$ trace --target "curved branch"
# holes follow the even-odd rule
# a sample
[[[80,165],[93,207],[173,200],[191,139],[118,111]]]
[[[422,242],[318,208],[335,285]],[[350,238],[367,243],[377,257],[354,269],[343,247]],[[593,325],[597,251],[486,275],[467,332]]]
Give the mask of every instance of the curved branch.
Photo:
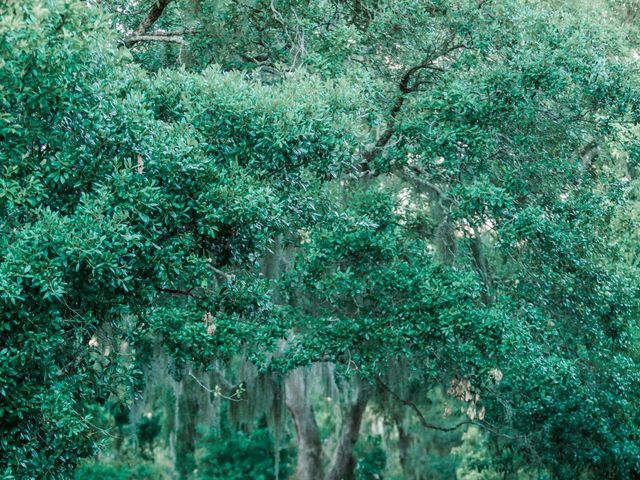
[[[409,407],[416,413],[423,427],[430,429],[446,432],[448,432],[456,430],[462,426],[470,424],[474,424],[475,423],[469,420],[462,421],[451,427],[445,427],[439,426],[429,423],[415,403],[401,397],[387,386],[378,376],[376,380],[383,390],[388,393],[400,403]]]
[[[191,288],[187,290],[183,290],[168,288],[157,288],[156,290],[161,293],[165,293],[176,296],[184,296],[196,299],[200,299],[201,298],[192,293],[193,288]]]

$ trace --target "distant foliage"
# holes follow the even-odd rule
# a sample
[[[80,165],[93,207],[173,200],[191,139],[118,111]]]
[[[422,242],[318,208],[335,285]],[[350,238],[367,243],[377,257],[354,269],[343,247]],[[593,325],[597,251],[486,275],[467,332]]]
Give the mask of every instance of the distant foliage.
[[[168,480],[170,477],[158,467],[152,464],[137,461],[135,465],[131,466],[125,463],[85,463],[79,466],[75,473],[74,480]]]
[[[203,440],[199,448],[202,452],[197,462],[197,470],[193,478],[200,480],[241,480],[250,478],[257,480],[274,480],[276,476],[276,468],[278,468],[279,474],[278,478],[289,478],[292,469],[289,451],[284,445],[279,445],[280,457],[276,467],[275,446],[272,434],[269,428],[263,426],[247,432],[241,430],[220,432],[212,431]]]

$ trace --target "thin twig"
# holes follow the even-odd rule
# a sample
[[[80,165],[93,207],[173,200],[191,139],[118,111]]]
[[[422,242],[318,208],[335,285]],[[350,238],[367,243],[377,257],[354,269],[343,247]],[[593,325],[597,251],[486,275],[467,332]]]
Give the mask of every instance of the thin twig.
[[[156,290],[163,293],[167,293],[172,295],[187,296],[195,299],[199,299],[200,298],[192,293],[192,289],[186,290],[182,290],[167,288],[159,288]]]
[[[71,411],[78,416],[79,419],[86,425],[91,427],[95,429],[104,435],[108,436],[112,438],[120,438],[117,436],[112,434],[108,431],[96,425],[89,421],[85,418],[78,412],[75,409],[71,408]]]
[[[240,389],[237,389],[235,393],[231,396],[226,396],[222,394],[220,387],[216,384],[216,388],[212,389],[209,388],[200,382],[198,378],[190,371],[189,371],[188,375],[194,379],[197,383],[202,388],[209,393],[224,399],[231,401],[237,402],[241,402],[243,400],[240,398],[233,398],[233,396],[239,397],[240,393]]]

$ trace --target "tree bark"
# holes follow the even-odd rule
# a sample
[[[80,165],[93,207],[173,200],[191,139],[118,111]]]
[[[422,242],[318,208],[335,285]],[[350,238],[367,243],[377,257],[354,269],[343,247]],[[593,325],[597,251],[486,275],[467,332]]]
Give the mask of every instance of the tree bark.
[[[296,470],[293,479],[298,480],[322,480],[322,445],[314,411],[307,393],[307,382],[305,369],[299,368],[290,373],[285,381],[285,396],[286,404],[292,416],[295,425],[298,449]]]
[[[404,168],[396,169],[395,173],[402,179],[411,183],[417,191],[427,194],[430,213],[435,229],[433,236],[433,244],[437,258],[443,263],[447,265],[452,265],[455,260],[455,255],[457,251],[457,241],[455,227],[450,215],[452,201],[443,190],[442,187],[433,183],[428,180],[428,176],[424,170],[417,166],[413,165],[409,165]]]
[[[158,0],[154,2],[152,7],[145,18],[141,22],[135,30],[133,35],[142,35],[147,32],[152,25],[159,19],[165,9],[169,4],[173,0]]]
[[[124,42],[128,47],[136,43],[146,41],[161,41],[179,43],[184,44],[184,40],[180,37],[173,36],[173,34],[158,35],[158,33],[146,35],[151,27],[161,17],[166,7],[174,0],[155,0],[146,17],[142,19],[131,35],[124,39]]]
[[[493,282],[489,264],[483,250],[483,243],[478,233],[476,233],[471,239],[471,243],[470,247],[476,270],[480,276],[483,286],[481,294],[481,299],[484,305],[489,306],[493,303]]]
[[[173,441],[174,457],[174,467],[179,474],[181,478],[187,478],[192,472],[195,467],[195,461],[194,457],[196,441],[198,437],[197,428],[197,423],[203,400],[203,393],[205,393],[192,377],[185,376],[181,381],[177,383],[174,393],[176,397],[175,402]]]
[[[325,480],[355,480],[355,471],[356,463],[353,454],[353,449],[358,439],[363,415],[369,399],[369,392],[364,386],[358,385],[358,390],[355,400],[345,409],[339,439],[332,459],[330,468]]]
[[[401,407],[399,408],[394,408],[393,417],[398,433],[398,451],[400,464],[404,478],[408,480],[415,480],[416,476],[413,467],[412,469],[411,447],[414,440],[413,437],[406,427],[406,408]]]

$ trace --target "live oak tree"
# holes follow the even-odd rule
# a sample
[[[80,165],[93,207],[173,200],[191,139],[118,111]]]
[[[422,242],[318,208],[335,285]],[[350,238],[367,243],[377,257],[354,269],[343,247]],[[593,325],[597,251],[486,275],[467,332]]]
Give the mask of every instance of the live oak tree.
[[[139,379],[139,363],[150,350],[146,338],[161,336],[178,367],[188,359],[225,358],[247,341],[259,346],[257,356],[279,337],[282,330],[256,263],[274,236],[308,217],[313,206],[304,186],[350,159],[353,120],[347,110],[358,90],[344,85],[340,94],[333,84],[302,75],[281,86],[268,87],[213,68],[196,77],[179,71],[156,78],[138,69],[105,28],[108,22],[99,12],[79,2],[6,2],[1,6],[2,162],[0,266],[2,311],[1,370],[1,470],[5,476],[65,478],[82,457],[93,454],[103,434],[87,415],[86,406],[114,395],[122,398]]]
[[[460,430],[473,423],[493,442],[479,441],[493,460],[486,468],[511,476],[540,471],[553,478],[630,478],[640,474],[637,344],[637,271],[619,232],[630,203],[627,165],[618,166],[619,151],[629,151],[631,171],[638,118],[638,76],[622,32],[596,14],[553,3],[504,0],[395,0],[344,2],[203,1],[101,2],[110,16],[79,1],[31,0],[0,5],[2,187],[0,191],[0,328],[0,469],[7,478],[64,478],[109,435],[87,414],[93,404],[126,403],[142,388],[144,367],[163,349],[175,382],[187,388],[204,388],[190,370],[232,360],[241,352],[262,371],[256,374],[289,409],[298,439],[296,478],[355,478],[354,449],[367,407],[392,417],[399,430],[409,416],[426,431]],[[302,367],[329,362],[342,378],[342,422],[331,452],[324,447],[310,394],[313,380]],[[450,397],[452,418],[427,418],[427,394],[438,387]],[[183,462],[176,467],[185,477],[191,468]],[[406,434],[403,453],[416,441]]]
[[[398,374],[397,359],[406,357],[422,385],[447,384],[466,401],[468,416],[498,434],[499,443],[518,449],[528,465],[545,465],[555,477],[572,478],[585,470],[595,476],[627,477],[638,469],[637,415],[633,408],[638,370],[633,364],[637,339],[637,284],[611,244],[616,232],[609,220],[624,203],[625,180],[611,172],[611,150],[629,139],[628,126],[637,122],[636,76],[622,59],[624,48],[611,37],[580,19],[553,14],[535,5],[473,4],[442,5],[441,17],[404,6],[398,35],[409,34],[412,40],[394,42],[381,61],[397,72],[390,88],[388,113],[375,143],[364,152],[359,178],[323,197],[336,200],[306,238],[300,258],[300,280],[312,297],[299,322],[306,335],[292,349],[302,362],[329,357],[355,367],[379,383]],[[416,60],[408,60],[400,47],[409,44]],[[393,386],[383,385],[382,392],[393,394]],[[394,28],[382,28],[386,40]]]

